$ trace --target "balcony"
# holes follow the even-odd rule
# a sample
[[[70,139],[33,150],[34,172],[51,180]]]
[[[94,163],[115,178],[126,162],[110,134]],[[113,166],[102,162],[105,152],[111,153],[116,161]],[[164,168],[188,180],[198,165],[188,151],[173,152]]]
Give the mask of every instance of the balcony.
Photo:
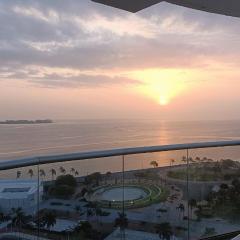
[[[196,143],[93,151],[59,155],[43,156],[4,161],[0,165],[0,207],[1,211],[0,226],[0,239],[104,239],[108,240],[123,239],[168,239],[175,240],[192,239],[232,239],[240,233],[240,180],[239,141],[224,141],[220,142]]]

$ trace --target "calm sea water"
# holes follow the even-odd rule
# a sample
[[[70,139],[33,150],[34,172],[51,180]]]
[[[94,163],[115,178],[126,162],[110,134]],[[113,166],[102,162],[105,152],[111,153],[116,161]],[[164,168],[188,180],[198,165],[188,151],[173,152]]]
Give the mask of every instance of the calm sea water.
[[[68,153],[90,150],[109,149],[113,148],[156,145],[197,142],[202,141],[227,140],[233,140],[240,139],[240,121],[216,121],[182,122],[173,122],[134,120],[112,120],[82,121],[57,121],[52,124],[28,125],[0,125],[0,161],[24,157],[28,157],[40,155]],[[187,152],[183,151],[178,151],[169,153],[136,155],[127,157],[126,166],[127,169],[133,169],[149,167],[149,161],[153,160],[157,160],[160,165],[168,165],[171,158],[175,158],[177,163],[181,158]],[[121,167],[120,158],[115,158],[76,162],[64,165],[67,169],[74,166],[79,170],[80,174],[85,174],[96,171],[120,171]],[[227,147],[229,148],[204,150],[191,150],[190,155],[194,157],[197,155],[210,157],[215,159],[222,158],[229,158],[240,159],[240,147]]]

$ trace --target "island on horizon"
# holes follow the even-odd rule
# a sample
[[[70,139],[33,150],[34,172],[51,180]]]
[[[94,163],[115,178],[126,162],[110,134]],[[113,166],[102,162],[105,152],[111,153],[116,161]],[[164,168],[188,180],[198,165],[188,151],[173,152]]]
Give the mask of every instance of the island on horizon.
[[[41,124],[52,123],[54,122],[50,119],[42,119],[44,120],[39,119],[37,120],[10,120],[0,121],[0,124]]]

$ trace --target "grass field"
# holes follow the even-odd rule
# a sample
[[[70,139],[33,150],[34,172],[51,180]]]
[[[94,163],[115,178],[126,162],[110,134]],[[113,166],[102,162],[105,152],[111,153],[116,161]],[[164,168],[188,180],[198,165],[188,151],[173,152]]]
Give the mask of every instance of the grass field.
[[[189,180],[192,181],[214,181],[223,180],[223,178],[224,176],[220,173],[208,170],[201,169],[197,168],[189,168],[188,173],[189,171]],[[187,180],[187,169],[176,169],[178,170],[169,171],[167,174],[168,177],[181,180]]]

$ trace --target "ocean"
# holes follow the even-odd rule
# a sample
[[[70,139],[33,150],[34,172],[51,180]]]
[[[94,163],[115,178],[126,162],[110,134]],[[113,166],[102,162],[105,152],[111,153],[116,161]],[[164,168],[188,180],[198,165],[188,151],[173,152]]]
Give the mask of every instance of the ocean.
[[[9,160],[26,157],[87,151],[116,148],[170,144],[228,140],[235,140],[240,139],[240,120],[228,121],[213,121],[171,122],[152,120],[76,120],[72,121],[56,121],[51,124],[6,125],[0,125],[0,161],[4,161]],[[54,167],[64,166],[67,170],[74,166],[78,170],[80,175],[85,175],[97,171],[103,172],[110,171],[121,171],[121,157],[115,157],[113,158],[108,158],[84,161],[79,161],[71,163],[63,163],[55,164]],[[126,157],[126,170],[132,169],[147,168],[151,160],[157,160],[160,166],[165,166],[170,164],[170,159],[174,157],[176,165],[181,161],[182,156],[186,155],[186,151],[174,151],[176,152],[134,155]],[[190,156],[194,157],[198,156],[202,157],[205,156],[217,160],[223,158],[232,158],[236,160],[240,160],[240,147],[226,147],[226,148],[194,150],[190,150]],[[53,165],[45,165],[43,169],[49,169]]]

